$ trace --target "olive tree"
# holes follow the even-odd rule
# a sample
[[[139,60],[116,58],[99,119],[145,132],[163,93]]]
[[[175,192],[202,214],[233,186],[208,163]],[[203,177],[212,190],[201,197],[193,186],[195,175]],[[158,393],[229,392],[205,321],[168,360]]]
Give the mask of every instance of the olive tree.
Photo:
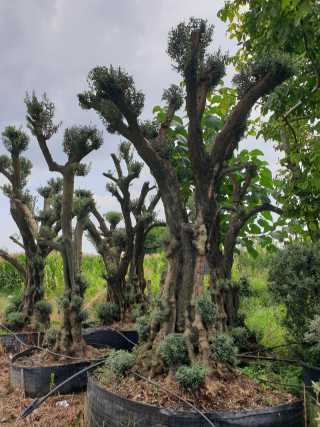
[[[61,230],[62,234],[60,238],[51,243],[52,247],[60,251],[63,262],[64,283],[63,310],[63,320],[59,348],[69,353],[81,353],[83,349],[83,342],[81,332],[81,325],[82,317],[81,310],[83,299],[83,281],[79,271],[79,262],[77,261],[76,240],[72,224],[74,209],[75,177],[87,175],[87,167],[82,161],[89,154],[100,147],[103,141],[101,133],[93,126],[75,126],[64,130],[63,150],[67,157],[67,161],[63,164],[57,163],[52,156],[47,143],[60,127],[54,123],[54,104],[48,100],[46,96],[39,100],[34,94],[25,98],[27,110],[27,122],[32,133],[36,138],[50,172],[58,172],[62,177]]]
[[[40,308],[44,295],[44,277],[45,261],[52,249],[48,241],[51,237],[59,232],[61,226],[60,217],[60,200],[62,184],[61,180],[53,179],[48,182],[46,186],[41,187],[38,191],[42,199],[42,208],[39,212],[36,208],[34,199],[26,187],[28,178],[31,173],[32,165],[30,161],[21,154],[28,149],[29,137],[25,132],[12,126],[8,126],[2,134],[3,142],[8,154],[0,156],[0,173],[9,181],[2,188],[5,195],[9,198],[11,215],[19,231],[21,240],[12,235],[11,238],[25,254],[26,260],[25,265],[1,248],[0,256],[13,265],[25,280],[25,285],[21,307],[19,309],[23,318],[23,322],[26,326],[31,323],[37,306]],[[49,310],[41,316],[44,322],[48,322]]]
[[[150,169],[157,183],[164,207],[170,238],[167,248],[168,270],[162,289],[162,314],[158,333],[149,341],[154,368],[159,364],[159,345],[163,338],[172,333],[184,333],[190,361],[194,360],[198,352],[203,362],[208,363],[209,353],[209,343],[208,330],[197,307],[197,302],[204,291],[203,278],[206,259],[210,269],[210,288],[212,303],[216,305],[217,313],[214,328],[220,330],[228,329],[228,314],[225,309],[224,289],[218,284],[225,275],[225,265],[221,261],[221,248],[226,247],[233,249],[239,232],[249,218],[261,211],[278,211],[269,201],[251,208],[235,209],[225,241],[221,242],[217,226],[221,214],[220,195],[223,190],[223,178],[229,171],[228,166],[244,134],[251,110],[261,98],[268,95],[290,75],[290,69],[284,61],[268,59],[257,63],[248,63],[237,77],[238,100],[234,108],[226,112],[221,129],[215,134],[209,147],[204,144],[202,121],[208,96],[216,87],[224,76],[226,59],[220,51],[213,53],[209,50],[213,37],[213,28],[206,21],[192,18],[188,23],[181,23],[169,33],[168,52],[176,69],[183,78],[184,88],[174,85],[164,91],[163,100],[166,104],[165,111],[160,123],[146,122],[140,118],[144,104],[144,94],[136,89],[132,78],[120,68],[111,67],[96,67],[89,74],[89,90],[79,95],[81,107],[95,110],[102,118],[109,132],[118,133],[131,142]],[[193,183],[194,203],[194,219],[190,221],[186,204],[183,197],[180,180],[170,153],[174,143],[170,126],[174,120],[177,112],[183,105],[185,99],[188,122],[186,137]],[[247,186],[253,177],[252,168],[245,168]],[[234,194],[241,200],[245,187],[237,187]]]
[[[145,304],[145,295],[146,283],[143,265],[145,254],[145,243],[148,232],[154,227],[160,224],[156,219],[154,211],[160,199],[159,193],[154,194],[148,203],[147,196],[157,188],[144,181],[137,199],[132,197],[131,185],[139,178],[143,164],[135,160],[129,143],[121,143],[117,154],[111,154],[115,169],[115,173],[109,171],[103,174],[108,180],[106,187],[110,194],[118,200],[122,212],[109,211],[103,218],[95,206],[92,210],[92,216],[99,226],[99,230],[93,221],[87,222],[87,228],[89,235],[104,263],[106,272],[107,288],[107,301],[113,303],[118,307],[120,320],[124,319],[130,307],[134,304]],[[124,223],[124,228],[118,228],[122,219]]]

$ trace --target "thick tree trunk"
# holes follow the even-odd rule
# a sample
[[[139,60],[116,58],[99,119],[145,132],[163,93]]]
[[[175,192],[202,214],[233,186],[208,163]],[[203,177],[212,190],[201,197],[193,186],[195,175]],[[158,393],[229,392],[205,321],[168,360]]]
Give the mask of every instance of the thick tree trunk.
[[[128,287],[132,296],[132,304],[144,304],[146,300],[145,292],[146,286],[146,282],[144,274],[144,270],[145,246],[145,237],[144,224],[137,225],[134,242],[132,254],[132,258],[130,262],[130,266],[127,284]]]
[[[72,221],[73,215],[74,174],[71,167],[71,169],[65,170],[64,175],[62,214],[62,251],[61,249],[63,264],[64,281],[63,318],[63,323],[60,346],[62,347],[61,350],[70,354],[82,354],[84,349],[84,342],[82,338],[81,327],[81,311],[83,299],[81,293],[81,286],[77,277],[75,254],[75,249],[73,239]]]
[[[44,281],[45,259],[42,255],[35,253],[37,254],[26,253],[26,269],[27,273],[22,306],[22,311],[26,324],[32,324],[32,319],[35,313],[35,307],[36,303],[44,298]],[[47,323],[50,319],[46,319]],[[33,319],[36,321],[38,319]]]
[[[163,320],[158,331],[155,324],[151,326],[150,344],[152,349],[150,361],[153,375],[162,369],[161,359],[159,356],[159,346],[164,337],[171,333],[180,333],[185,335],[188,345],[189,354],[191,357],[195,350],[191,335],[194,335],[194,327],[196,327],[194,304],[192,306],[192,297],[196,302],[197,293],[202,291],[203,287],[203,282],[201,278],[203,275],[203,269],[200,264],[205,261],[198,261],[197,254],[193,243],[193,232],[189,224],[181,224],[180,229],[180,236],[179,240],[172,236],[167,248],[168,270],[163,283],[161,291],[161,296],[163,315]],[[197,277],[196,271],[201,271],[200,277]]]
[[[218,310],[217,329],[220,330],[225,331],[235,326],[238,321],[238,313],[240,302],[239,287],[231,281],[232,263],[228,263],[228,269],[224,268],[226,264],[224,262],[223,256],[215,257],[209,256],[208,260],[210,279],[210,290]]]
[[[125,293],[125,278],[120,276],[116,274],[117,275],[107,275],[107,302],[111,302],[115,304],[119,307],[120,316],[120,320],[124,320],[125,314],[127,310],[128,306],[128,299]]]

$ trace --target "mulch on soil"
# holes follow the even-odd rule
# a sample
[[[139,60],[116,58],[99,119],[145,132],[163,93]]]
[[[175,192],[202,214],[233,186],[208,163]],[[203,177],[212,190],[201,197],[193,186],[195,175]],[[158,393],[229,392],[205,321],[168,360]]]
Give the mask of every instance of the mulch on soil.
[[[109,349],[97,349],[90,346],[86,346],[84,356],[84,358],[79,358],[75,357],[71,358],[62,356],[57,356],[43,349],[43,351],[36,349],[29,355],[21,356],[15,363],[16,365],[26,367],[46,367],[60,365],[80,363],[84,361],[95,361],[101,358],[106,357],[111,350]]]
[[[50,397],[45,403],[33,412],[34,413],[25,419],[19,419],[20,413],[31,403],[33,399],[26,398],[19,392],[12,390],[10,385],[9,370],[9,356],[0,352],[0,427],[7,427],[11,426],[20,427],[84,427],[84,393],[71,395],[58,395]]]
[[[165,375],[160,375],[152,380],[161,386],[172,393],[167,393],[161,388],[153,385],[131,374],[125,377],[121,380],[116,380],[114,376],[102,368],[96,372],[96,376],[99,382],[103,384],[108,390],[129,399],[139,402],[166,408],[173,408],[177,410],[191,410],[188,406],[179,399],[171,394],[174,393],[203,411],[244,410],[249,410],[260,409],[292,402],[298,399],[289,393],[278,390],[271,390],[249,378],[238,371],[229,372],[229,375],[225,373],[222,377],[212,375],[198,393],[194,394],[183,390],[176,382],[175,379]]]

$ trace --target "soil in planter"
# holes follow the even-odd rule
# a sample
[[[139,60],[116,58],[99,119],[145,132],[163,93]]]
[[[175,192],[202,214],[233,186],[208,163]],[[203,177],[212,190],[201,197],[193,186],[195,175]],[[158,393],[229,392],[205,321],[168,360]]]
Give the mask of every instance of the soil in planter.
[[[96,360],[105,357],[112,350],[108,349],[99,350],[90,346],[85,347],[84,357],[82,358],[58,356],[44,350],[40,351],[36,349],[29,355],[22,356],[14,363],[18,366],[27,367],[46,367],[59,365],[64,364],[75,363],[88,360]]]
[[[111,329],[119,331],[130,331],[135,330],[135,322],[127,320],[123,320],[125,321],[121,321],[115,322],[109,325],[98,325],[97,328],[99,328],[101,330],[109,330]]]
[[[30,405],[33,399],[25,398],[22,393],[12,389],[10,382],[9,374],[10,362],[7,356],[0,352],[0,426],[3,427],[49,427],[79,427],[84,425],[83,417],[84,399],[84,393],[59,396],[52,396],[39,408],[34,411],[32,415],[25,419],[20,419],[20,414],[23,409]]]
[[[249,410],[265,408],[293,402],[298,400],[296,397],[285,391],[273,390],[259,384],[237,370],[230,370],[227,375],[225,371],[223,376],[216,375],[212,375],[206,380],[206,384],[196,393],[186,392],[175,382],[174,378],[164,375],[159,375],[152,380],[171,392],[176,394],[194,405],[198,408],[207,412],[217,410],[221,411],[226,410]],[[106,368],[101,368],[96,371],[95,376],[99,383],[108,390],[123,397],[134,401],[166,408],[171,408],[177,410],[187,410],[191,408],[185,404],[179,399],[174,397],[171,393],[167,393],[162,389],[158,388],[143,380],[139,379],[132,374],[122,378],[117,378]]]

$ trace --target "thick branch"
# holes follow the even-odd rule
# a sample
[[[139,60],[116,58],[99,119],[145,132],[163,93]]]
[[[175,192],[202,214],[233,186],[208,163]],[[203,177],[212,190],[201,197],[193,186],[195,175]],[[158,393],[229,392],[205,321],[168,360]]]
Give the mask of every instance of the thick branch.
[[[105,237],[110,235],[110,230],[109,230],[103,217],[97,209],[95,205],[91,208],[92,213],[97,220],[99,224],[100,229],[102,233]],[[89,220],[90,225],[90,229],[94,230],[91,228],[91,224],[93,225]]]
[[[6,168],[0,167],[0,174],[1,174],[6,177],[11,184],[12,184],[13,180],[13,176],[5,169]]]
[[[160,193],[159,191],[158,191],[151,201],[147,209],[148,212],[151,213],[154,211],[157,205],[161,198]]]
[[[15,204],[19,209],[24,219],[24,220],[28,225],[28,227],[34,237],[37,235],[38,231],[38,224],[34,216],[32,211],[30,210],[28,206],[19,199],[18,198],[14,198],[13,200]]]
[[[50,152],[47,145],[47,142],[43,135],[37,135],[37,140],[39,145],[47,164],[50,171],[52,171],[59,172],[63,174],[64,170],[64,166],[60,165],[54,161]]]
[[[17,239],[13,236],[10,236],[10,239],[17,245],[25,251],[25,246]]]
[[[116,184],[118,184],[118,179],[114,177],[111,173],[103,173],[103,177],[104,176],[112,181]]]
[[[138,215],[141,214],[142,209],[144,205],[147,194],[155,187],[149,187],[149,182],[144,182],[141,191],[138,201],[136,209],[136,211]]]
[[[100,252],[102,243],[102,239],[100,234],[98,230],[92,221],[88,220],[86,224],[86,229],[88,232],[98,252]]]
[[[27,274],[25,267],[20,263],[16,257],[12,256],[4,250],[0,249],[0,257],[4,259],[4,260],[8,262],[23,276],[24,280],[26,280]]]
[[[117,171],[118,176],[120,179],[124,176],[123,175],[120,159],[113,153],[112,152],[111,156]]]
[[[221,131],[217,135],[212,148],[211,155],[211,165],[214,173],[219,172],[224,161],[228,160],[242,137],[247,118],[251,110],[257,101],[262,97],[267,94],[284,81],[284,77],[276,75],[273,73],[269,72],[251,88],[248,91],[240,100],[232,112]]]
[[[154,222],[148,226],[148,227],[145,231],[144,233],[146,237],[150,231],[154,228],[159,227],[165,227],[168,225],[165,222],[157,221],[155,222]]]
[[[190,60],[185,72],[186,82],[186,90],[187,94],[186,99],[186,106],[189,120],[188,133],[188,140],[189,154],[195,176],[198,178],[202,177],[205,166],[205,152],[203,142],[201,124],[201,120],[204,107],[203,100],[199,106],[198,103],[198,92],[205,91],[205,99],[208,90],[208,86],[202,84],[202,85],[198,87],[198,52],[200,48],[200,43],[202,31],[200,30],[192,34],[192,44]],[[199,100],[203,99],[203,94],[199,96]]]
[[[283,211],[281,209],[269,203],[264,203],[253,208],[246,213],[239,216],[236,211],[232,216],[228,230],[225,235],[224,242],[223,267],[226,272],[230,272],[232,267],[235,248],[239,234],[242,228],[246,223],[249,219],[253,217],[260,212],[267,211],[272,211],[280,215]]]
[[[220,175],[221,178],[234,172],[240,171],[248,167],[250,163],[241,163],[228,167],[226,167],[221,170]]]
[[[264,203],[262,204],[257,206],[253,208],[243,215],[241,217],[241,227],[251,218],[255,216],[258,213],[265,211],[270,211],[278,214],[279,215],[283,214],[283,210],[280,208],[269,203]]]

